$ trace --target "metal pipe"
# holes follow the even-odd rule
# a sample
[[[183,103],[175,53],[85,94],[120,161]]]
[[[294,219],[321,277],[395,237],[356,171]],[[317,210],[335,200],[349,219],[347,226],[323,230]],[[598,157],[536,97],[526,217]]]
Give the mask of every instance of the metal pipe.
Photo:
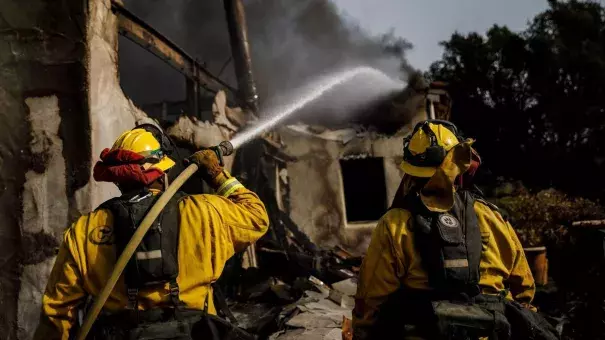
[[[199,85],[197,81],[190,79],[186,79],[186,95],[187,107],[189,112],[187,112],[188,116],[196,117],[197,119],[201,118],[199,106]]]
[[[236,76],[238,81],[238,90],[240,95],[245,103],[254,113],[258,113],[259,107],[257,90],[252,71],[252,63],[248,38],[244,6],[241,0],[224,0],[224,5],[230,38],[230,42],[235,69]]]
[[[429,119],[433,120],[436,119],[436,118],[433,101],[431,99],[427,98],[427,103],[428,111],[427,113],[429,117]]]

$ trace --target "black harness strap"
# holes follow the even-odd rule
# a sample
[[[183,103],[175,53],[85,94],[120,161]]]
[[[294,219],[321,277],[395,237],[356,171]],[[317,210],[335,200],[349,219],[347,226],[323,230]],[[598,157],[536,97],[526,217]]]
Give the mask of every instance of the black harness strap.
[[[238,324],[237,320],[233,314],[230,310],[227,304],[226,299],[218,285],[211,285],[213,291],[214,297],[214,301],[215,305],[220,312],[235,326]]]
[[[139,290],[136,288],[127,288],[127,295],[129,303],[128,304],[127,309],[136,310],[138,310],[138,294]]]
[[[180,294],[180,290],[178,284],[176,280],[172,280],[169,284],[170,294],[170,298],[172,303],[174,307],[174,313],[176,320],[182,321],[183,319],[182,311],[183,309],[183,304],[180,300],[179,296]]]

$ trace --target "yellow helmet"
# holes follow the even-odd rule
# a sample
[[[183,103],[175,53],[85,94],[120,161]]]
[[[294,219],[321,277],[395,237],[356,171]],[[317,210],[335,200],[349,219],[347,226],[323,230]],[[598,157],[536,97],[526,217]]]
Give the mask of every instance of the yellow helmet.
[[[455,125],[447,121],[431,120],[427,120],[417,124],[412,134],[404,140],[404,158],[400,168],[407,174],[417,177],[429,178],[433,176],[437,169],[443,161],[448,151],[460,142],[458,138],[458,133]]]
[[[160,160],[156,163],[153,163],[151,167],[165,171],[171,168],[175,165],[174,161],[164,154],[160,142],[154,137],[152,133],[140,128],[135,128],[135,129],[124,132],[114,143],[111,149],[113,151],[118,149],[131,151],[147,158],[154,158]]]

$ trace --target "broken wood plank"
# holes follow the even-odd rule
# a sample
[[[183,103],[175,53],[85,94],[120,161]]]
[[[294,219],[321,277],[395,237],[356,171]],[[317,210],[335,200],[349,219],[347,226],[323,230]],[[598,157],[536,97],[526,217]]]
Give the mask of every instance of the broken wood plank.
[[[112,10],[118,18],[119,33],[140,46],[158,57],[180,72],[188,78],[193,80],[201,86],[214,93],[221,89],[228,89],[232,98],[237,98],[236,93],[238,91],[209,72],[204,65],[198,63],[196,59],[191,56],[170,40],[141,19],[126,9],[122,3],[114,0],[112,3]]]
[[[572,225],[574,227],[600,227],[605,228],[605,220],[587,220],[585,221],[580,221],[572,222],[571,226]]]

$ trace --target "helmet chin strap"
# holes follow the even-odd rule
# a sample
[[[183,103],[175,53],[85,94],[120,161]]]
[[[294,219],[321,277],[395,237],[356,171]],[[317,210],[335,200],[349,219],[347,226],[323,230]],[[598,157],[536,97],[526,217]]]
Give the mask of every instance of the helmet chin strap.
[[[163,191],[166,191],[169,186],[170,182],[169,184],[169,178],[167,173],[165,172],[163,175]]]

